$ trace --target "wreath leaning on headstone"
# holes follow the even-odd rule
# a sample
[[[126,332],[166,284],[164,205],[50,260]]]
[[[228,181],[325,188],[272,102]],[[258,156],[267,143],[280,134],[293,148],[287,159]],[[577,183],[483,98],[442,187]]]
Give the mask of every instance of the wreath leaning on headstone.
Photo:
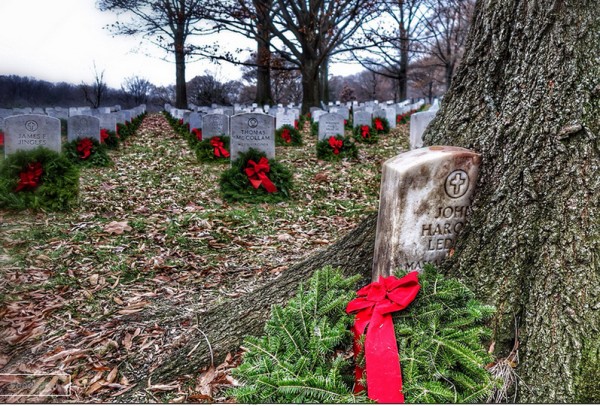
[[[101,144],[93,138],[86,137],[84,138],[79,138],[63,145],[63,154],[73,163],[81,167],[107,167],[112,165],[113,163],[106,150],[106,146]]]
[[[379,139],[378,134],[374,127],[366,125],[360,125],[353,128],[353,137],[355,141],[363,143],[372,144],[377,143]]]
[[[349,137],[344,137],[340,135],[331,136],[322,140],[317,143],[317,158],[329,161],[337,161],[345,158],[356,159],[358,156],[358,149],[353,140]]]
[[[29,151],[18,151],[8,156],[0,166],[0,207],[15,210],[21,210],[26,209],[59,211],[68,209],[76,204],[79,192],[79,169],[65,156],[49,149],[40,147]]]
[[[353,378],[351,357],[352,339],[349,333],[353,321],[344,310],[355,294],[356,277],[344,279],[339,271],[327,266],[313,275],[306,288],[302,287],[286,307],[273,306],[270,320],[266,323],[264,337],[246,337],[243,346],[245,350],[242,364],[231,372],[242,384],[230,391],[242,403],[334,403],[367,402],[365,395],[374,389],[367,386],[368,378],[357,383],[367,390],[361,390]],[[491,359],[482,342],[491,334],[484,322],[496,311],[493,307],[481,304],[469,289],[455,279],[445,279],[433,266],[427,265],[417,279],[421,286],[413,302],[404,310],[394,313],[393,318],[402,376],[403,393],[406,403],[476,403],[485,401],[498,384],[484,367]],[[365,358],[362,351],[356,359],[359,368],[364,368]],[[377,291],[370,300],[387,295]]]
[[[371,127],[372,127],[376,130],[377,134],[388,134],[390,131],[390,127],[389,123],[387,119],[383,117],[373,117],[372,119],[372,123]]]
[[[290,125],[284,125],[275,131],[275,142],[277,146],[301,146],[303,143],[302,138],[300,133],[297,129]]]
[[[198,140],[196,136],[192,133],[190,145],[194,150],[197,158],[199,162],[229,162],[230,154],[230,138],[225,136],[214,136],[206,139]]]
[[[230,201],[237,201],[253,203],[261,202],[276,203],[289,198],[292,185],[292,173],[280,163],[274,159],[268,159],[264,153],[255,149],[251,149],[244,153],[240,153],[239,158],[232,162],[232,167],[222,173],[220,181],[221,191],[224,199]]]

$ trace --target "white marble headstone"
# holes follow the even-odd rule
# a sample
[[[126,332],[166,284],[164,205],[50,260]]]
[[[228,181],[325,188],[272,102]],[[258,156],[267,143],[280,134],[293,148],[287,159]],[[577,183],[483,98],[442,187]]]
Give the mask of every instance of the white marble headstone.
[[[4,122],[5,144],[5,157],[19,150],[31,150],[41,146],[55,151],[61,153],[61,127],[60,120],[56,118],[43,115],[25,114],[15,116],[7,117]]]
[[[275,157],[275,117],[260,113],[242,113],[231,117],[231,132],[230,147],[231,161],[237,160],[240,152],[245,152],[252,148],[262,151],[270,159]]]

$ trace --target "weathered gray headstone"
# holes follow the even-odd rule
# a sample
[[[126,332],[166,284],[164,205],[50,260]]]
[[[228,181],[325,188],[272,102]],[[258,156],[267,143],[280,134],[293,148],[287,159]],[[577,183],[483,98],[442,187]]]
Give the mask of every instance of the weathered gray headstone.
[[[84,115],[80,115],[78,116],[73,116],[68,119],[67,126],[67,138],[69,142],[77,139],[78,138],[91,138],[101,142],[100,133],[100,119],[96,117]]]
[[[203,121],[202,115],[201,114],[196,112],[192,112],[189,117],[189,122],[190,132],[194,129],[202,129]]]
[[[229,116],[222,114],[208,114],[203,116],[202,123],[202,129],[203,137],[206,138],[223,135],[228,136],[230,135],[229,120]]]
[[[372,116],[370,112],[364,111],[355,111],[353,117],[353,126],[355,127],[365,125],[371,126],[372,124]]]
[[[390,128],[396,128],[396,111],[395,107],[387,107],[383,110],[386,112],[386,118],[389,124]]]
[[[271,116],[259,113],[242,113],[231,117],[231,136],[230,145],[231,161],[237,160],[240,152],[245,152],[252,148],[263,151],[269,159],[275,158],[275,119]]]
[[[373,280],[377,280],[380,275],[388,276],[398,268],[409,270],[420,268],[427,262],[438,264],[445,259],[454,245],[457,233],[464,227],[466,219],[470,211],[471,199],[476,183],[481,159],[480,155],[464,148],[445,146],[433,146],[406,152],[386,161],[383,166],[379,209],[373,265]]]
[[[101,129],[105,129],[111,131],[116,131],[117,129],[117,118],[115,115],[111,114],[100,114],[97,116],[100,122],[100,127]]]
[[[337,135],[344,136],[344,120],[342,116],[336,113],[327,113],[320,116],[318,128],[318,139],[320,140],[328,138]]]
[[[6,118],[4,123],[5,141],[5,157],[19,150],[31,150],[41,146],[55,151],[61,153],[61,127],[59,119],[43,115],[24,114]]]

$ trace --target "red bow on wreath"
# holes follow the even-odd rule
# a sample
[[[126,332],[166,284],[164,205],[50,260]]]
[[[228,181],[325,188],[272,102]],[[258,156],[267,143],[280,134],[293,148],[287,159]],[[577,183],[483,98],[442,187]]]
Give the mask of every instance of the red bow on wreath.
[[[202,134],[202,130],[197,128],[193,128],[191,132],[195,135],[197,140],[200,141],[202,141],[203,136]]]
[[[399,279],[394,276],[380,277],[379,282],[374,282],[357,291],[358,297],[347,304],[346,313],[356,312],[355,323],[352,329],[354,336],[354,351],[355,357],[361,350],[359,339],[366,329],[365,350],[365,358],[367,377],[367,392],[369,398],[380,403],[404,403],[404,396],[402,392],[402,379],[397,345],[391,313],[404,309],[414,300],[420,288],[418,281],[418,272],[414,271]],[[355,370],[355,393],[365,389],[357,382],[363,377],[363,369],[357,366]]]
[[[100,132],[101,143],[104,143],[105,141],[109,136],[109,134],[107,130],[105,129],[101,129]]]
[[[285,128],[282,131],[281,136],[285,141],[286,143],[290,143],[291,141],[291,135],[289,129]]]
[[[337,139],[333,136],[329,138],[329,145],[332,147],[333,151],[334,154],[337,155],[340,153],[340,149],[341,149],[343,145],[343,141]]]
[[[380,118],[375,118],[375,127],[377,131],[383,131],[384,129],[383,124]]]
[[[43,169],[41,163],[37,162],[27,164],[27,168],[23,171],[19,173],[20,180],[16,187],[16,191],[27,190],[33,190],[39,185],[40,179],[43,173]]]
[[[252,186],[256,189],[262,185],[268,193],[272,193],[277,192],[277,188],[267,176],[266,173],[270,172],[270,168],[267,157],[262,157],[257,164],[254,160],[249,160],[245,172],[248,177],[250,182]]]
[[[361,134],[362,138],[366,138],[369,137],[370,133],[370,128],[368,125],[364,125],[362,126],[361,127]]]
[[[4,146],[4,134],[1,130],[0,133],[0,147]]]
[[[76,149],[81,159],[87,159],[91,154],[91,150],[93,147],[93,142],[88,138],[82,138],[78,143],[76,147]]]
[[[226,158],[230,156],[229,152],[224,148],[224,144],[220,138],[218,137],[212,137],[210,141],[211,146],[215,147],[214,148],[214,155],[218,157],[222,157]]]
[[[299,120],[294,120],[294,127],[297,131],[299,128]]]

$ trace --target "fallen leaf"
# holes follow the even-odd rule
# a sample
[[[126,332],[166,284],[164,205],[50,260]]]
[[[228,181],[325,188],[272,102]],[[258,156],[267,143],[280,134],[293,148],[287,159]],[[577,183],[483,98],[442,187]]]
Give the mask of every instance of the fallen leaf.
[[[111,371],[107,376],[106,381],[109,383],[113,383],[116,379],[118,372],[118,367],[116,367],[111,370]]]
[[[105,226],[104,231],[110,234],[118,234],[118,235],[122,234],[126,231],[130,231],[133,229],[129,226],[127,221],[123,221],[119,222],[118,221],[114,221]]]

